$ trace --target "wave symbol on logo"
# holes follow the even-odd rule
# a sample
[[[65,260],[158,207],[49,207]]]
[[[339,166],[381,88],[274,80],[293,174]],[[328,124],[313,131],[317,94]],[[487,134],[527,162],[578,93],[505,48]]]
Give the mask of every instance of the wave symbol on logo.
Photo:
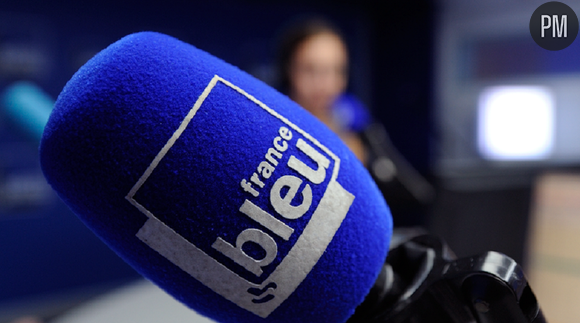
[[[273,290],[277,288],[277,286],[275,283],[271,282],[262,289],[254,288],[250,288],[246,291],[255,296],[260,296],[267,292],[269,290]],[[275,298],[275,296],[271,294],[269,294],[260,299],[256,298],[252,299],[252,302],[256,304],[260,304],[265,303]]]

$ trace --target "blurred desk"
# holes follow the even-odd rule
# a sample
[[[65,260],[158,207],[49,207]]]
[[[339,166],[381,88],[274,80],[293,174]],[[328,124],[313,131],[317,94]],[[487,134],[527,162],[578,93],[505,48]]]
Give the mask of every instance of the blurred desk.
[[[150,282],[143,279],[136,282],[102,295],[96,299],[86,303],[70,311],[61,317],[50,322],[53,323],[76,323],[80,322],[87,323],[125,323],[129,322],[150,323],[176,323],[180,322],[199,323],[211,323],[215,321],[203,317],[171,297],[162,290]]]
[[[574,323],[580,321],[580,174],[570,173],[553,173],[543,175],[538,178],[535,189],[530,226],[528,260],[525,269],[527,277],[548,321],[552,323]]]

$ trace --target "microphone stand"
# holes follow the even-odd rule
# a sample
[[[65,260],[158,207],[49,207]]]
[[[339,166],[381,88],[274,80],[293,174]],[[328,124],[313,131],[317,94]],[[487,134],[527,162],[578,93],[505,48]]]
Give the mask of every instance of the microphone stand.
[[[546,321],[520,266],[512,259],[505,255],[491,251],[475,256],[457,259],[451,250],[439,239],[429,235],[422,234],[411,238],[391,248],[378,279],[363,303],[358,307],[348,323],[368,322],[373,323],[416,323],[435,322],[468,323],[545,323]]]

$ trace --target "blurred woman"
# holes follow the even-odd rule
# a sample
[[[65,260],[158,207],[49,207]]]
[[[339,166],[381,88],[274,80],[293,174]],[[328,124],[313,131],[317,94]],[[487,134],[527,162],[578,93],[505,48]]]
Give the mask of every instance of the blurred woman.
[[[346,89],[348,77],[348,51],[344,40],[336,28],[324,21],[316,19],[301,23],[288,30],[282,39],[279,56],[279,70],[281,74],[281,90],[297,103],[310,112],[338,135],[358,158],[361,162],[366,163],[366,152],[363,144],[356,134],[341,126],[332,111],[332,105],[338,97]]]

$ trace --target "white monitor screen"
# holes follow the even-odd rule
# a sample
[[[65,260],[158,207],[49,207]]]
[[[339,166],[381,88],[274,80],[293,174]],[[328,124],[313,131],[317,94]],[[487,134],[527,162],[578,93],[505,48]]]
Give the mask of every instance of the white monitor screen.
[[[554,123],[555,107],[553,95],[547,87],[537,86],[495,86],[484,88],[479,95],[478,110],[478,151],[484,158],[492,160],[518,160],[522,161],[529,160],[540,160],[548,158],[552,153],[554,137]]]

